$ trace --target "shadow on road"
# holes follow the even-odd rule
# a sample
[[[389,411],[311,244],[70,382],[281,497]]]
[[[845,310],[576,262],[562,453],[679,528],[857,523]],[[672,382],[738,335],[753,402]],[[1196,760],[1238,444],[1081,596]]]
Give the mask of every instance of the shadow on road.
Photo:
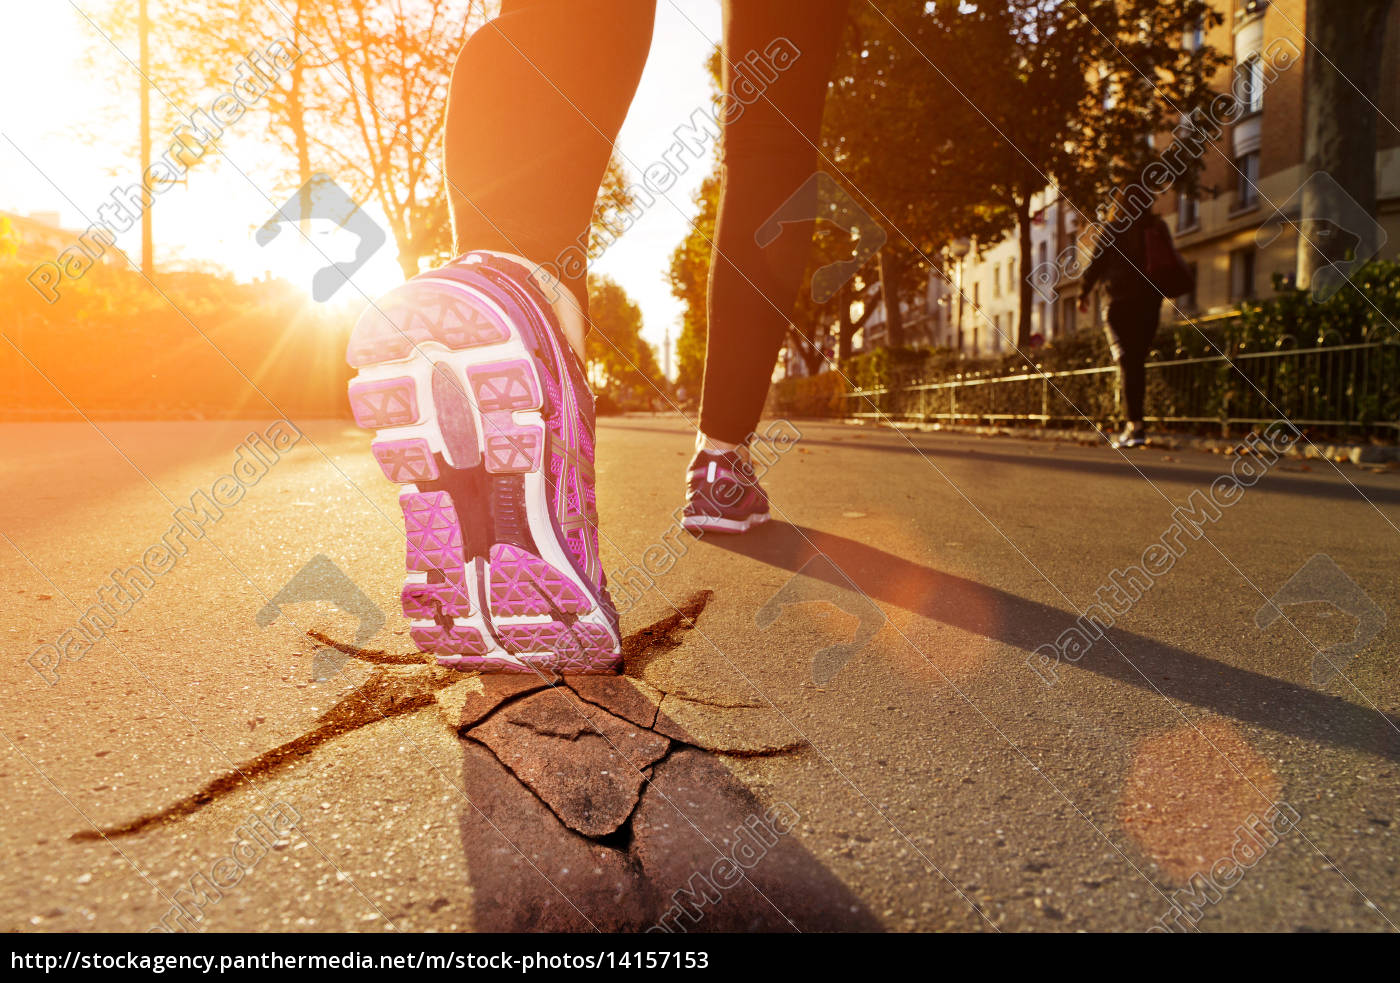
[[[712,536],[706,540],[713,545],[786,570],[816,572],[838,588],[849,589],[841,573],[873,600],[1030,652],[1076,624],[1076,615],[960,577],[924,567],[859,541],[809,528],[774,521],[741,537]],[[1114,629],[1107,633],[1113,644],[1098,641],[1077,663],[1056,669],[1061,672],[1087,671],[1182,701],[1240,721],[1319,743],[1348,747],[1400,761],[1400,736],[1395,718],[1316,690],[1198,655],[1137,634]],[[1029,667],[1024,670],[1027,687],[1043,685]],[[807,564],[822,553],[833,563]]]
[[[952,446],[935,448],[925,445],[832,441],[803,436],[802,446],[824,445],[855,450],[917,454],[928,458],[947,457],[1141,480],[1145,478],[1153,482],[1187,483],[1204,488],[1221,475],[1230,473],[1229,458],[1222,457],[1220,467],[1216,469],[1148,462],[1143,455],[1153,452],[1126,453],[1126,458],[1110,451],[1100,459],[1075,455],[1061,456],[1052,451],[1032,454],[957,448]],[[1389,504],[1400,504],[1400,487],[1356,486],[1348,482],[1304,478],[1271,470],[1253,487],[1273,493]]]
[[[659,924],[669,931],[715,932],[720,931],[882,931],[880,922],[839,879],[801,845],[793,833],[773,834],[778,814],[761,804],[716,758],[697,748],[681,746],[657,764],[627,827],[600,841],[563,828],[559,819],[485,748],[466,740],[463,746],[463,787],[474,806],[462,819],[461,830],[471,883],[474,931],[571,931],[640,932]]]
[[[675,647],[700,618],[711,592],[705,591],[685,602],[676,612],[629,635],[622,643],[627,676],[529,680],[502,676],[480,678],[481,693],[462,706],[463,790],[473,806],[462,816],[461,831],[471,882],[475,931],[571,931],[640,932],[655,927],[668,932],[765,931],[880,931],[883,925],[840,880],[801,844],[804,820],[789,803],[762,803],[727,767],[714,734],[694,733],[661,709],[673,698],[634,679],[652,658]],[[796,754],[796,747],[749,748],[746,754]],[[731,723],[743,731],[742,716]]]

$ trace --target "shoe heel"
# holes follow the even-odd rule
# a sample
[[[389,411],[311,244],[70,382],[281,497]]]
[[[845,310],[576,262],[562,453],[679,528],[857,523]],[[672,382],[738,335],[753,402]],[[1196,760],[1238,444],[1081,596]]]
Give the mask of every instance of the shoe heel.
[[[390,292],[361,316],[353,329],[346,356],[347,363],[354,368],[409,358],[417,344],[436,341],[451,351],[505,342],[511,338],[510,329],[469,298],[429,278],[412,281]]]

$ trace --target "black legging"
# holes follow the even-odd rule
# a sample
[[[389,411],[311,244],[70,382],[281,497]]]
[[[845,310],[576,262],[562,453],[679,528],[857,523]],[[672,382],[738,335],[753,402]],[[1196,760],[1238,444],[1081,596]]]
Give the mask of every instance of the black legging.
[[[656,0],[503,0],[500,16],[474,34],[461,51],[453,76],[447,118],[445,160],[457,250],[493,249],[515,253],[553,268],[586,307],[586,271],[577,260],[608,159],[641,75],[652,35]],[[818,169],[817,143],[828,78],[840,39],[847,0],[726,0],[724,7],[725,95],[721,193],[709,284],[707,351],[700,426],[709,437],[741,442],[756,426],[808,257],[813,221],[794,223],[764,248],[755,239],[762,223]],[[774,73],[732,72],[752,51],[761,56],[782,39],[799,54]],[[753,81],[764,74],[762,94],[754,99]]]
[[[1110,338],[1113,344],[1122,382],[1127,420],[1141,423],[1144,419],[1145,390],[1146,386],[1145,363],[1159,325],[1162,299],[1157,295],[1131,296],[1110,300],[1107,316]]]

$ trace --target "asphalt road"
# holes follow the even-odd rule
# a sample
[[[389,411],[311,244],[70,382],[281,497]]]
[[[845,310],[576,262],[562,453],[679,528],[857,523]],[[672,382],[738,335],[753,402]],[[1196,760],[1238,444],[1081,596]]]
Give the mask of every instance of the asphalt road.
[[[396,603],[404,541],[394,491],[367,454],[369,436],[340,421],[313,421],[262,475],[242,464],[243,484],[217,483],[240,462],[240,443],[270,423],[1,424],[0,585],[6,599],[0,706],[0,926],[9,931],[145,930],[163,923],[198,930],[406,930],[713,928],[948,930],[1395,930],[1400,921],[1399,473],[1280,460],[1191,535],[1170,537],[1174,511],[1232,469],[1233,457],[1152,447],[1123,456],[1104,447],[803,424],[766,474],[775,521],[743,538],[696,541],[669,530],[691,441],[680,418],[605,419],[599,430],[599,497],[608,570],[628,573],[623,630],[631,636],[624,688],[505,690],[500,682],[435,671],[413,652]],[[1065,635],[1118,569],[1154,565],[1103,637]],[[203,491],[226,503],[198,535],[172,535],[173,511]],[[90,648],[71,629],[102,599],[122,610]],[[1329,652],[1341,671],[1318,683],[1319,652]],[[1255,617],[1288,584],[1274,618]],[[152,574],[121,574],[144,559]]]

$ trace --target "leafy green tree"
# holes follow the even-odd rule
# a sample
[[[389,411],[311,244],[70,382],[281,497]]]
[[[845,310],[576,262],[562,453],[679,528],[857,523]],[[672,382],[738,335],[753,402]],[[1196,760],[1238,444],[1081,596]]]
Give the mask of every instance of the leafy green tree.
[[[880,259],[887,314],[897,311],[907,273],[921,257],[935,257],[942,244],[961,235],[989,243],[1018,227],[1021,256],[1019,346],[1029,344],[1031,320],[1031,218],[1033,198],[1051,184],[1080,211],[1091,212],[1116,189],[1138,180],[1157,155],[1149,138],[1175,128],[1181,117],[1203,109],[1213,96],[1208,81],[1226,59],[1206,46],[1190,51],[1183,40],[1197,24],[1214,25],[1222,19],[1205,0],[1160,3],[1156,0],[1004,0],[998,3],[888,1],[858,11],[859,41],[846,58],[833,88],[825,139],[829,156],[856,195],[887,225],[890,239]],[[898,320],[891,322],[891,345],[900,343]],[[1180,177],[1189,188],[1195,177],[1194,164]]]
[[[588,280],[590,330],[586,342],[586,367],[590,383],[600,397],[605,396],[622,408],[648,408],[658,389],[665,393],[665,381],[658,365],[655,350],[642,338],[643,318],[641,310],[621,286],[609,277],[592,274]]]
[[[695,199],[698,210],[692,227],[673,253],[668,277],[672,293],[683,305],[681,330],[676,345],[677,367],[676,385],[698,393],[703,377],[708,325],[707,316],[708,282],[719,190],[719,176],[713,173],[704,179]]]

